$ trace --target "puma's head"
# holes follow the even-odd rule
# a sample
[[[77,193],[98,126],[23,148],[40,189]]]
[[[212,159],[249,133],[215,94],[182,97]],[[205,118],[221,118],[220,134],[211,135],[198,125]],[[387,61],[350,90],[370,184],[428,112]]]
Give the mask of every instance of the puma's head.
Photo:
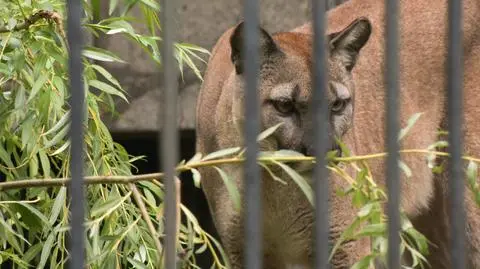
[[[262,129],[266,129],[280,123],[284,123],[263,146],[263,150],[290,149],[311,155],[313,147],[311,104],[313,95],[312,78],[313,57],[312,52],[313,36],[294,32],[271,34],[260,28],[260,68],[258,85],[261,110],[261,117]],[[371,23],[365,18],[359,18],[341,31],[327,35],[330,50],[327,66],[329,72],[327,93],[328,101],[330,132],[329,136],[334,146],[333,137],[341,137],[352,124],[354,91],[354,85],[351,73],[355,66],[356,61],[360,51],[369,38],[371,31]],[[232,105],[234,120],[239,131],[244,121],[244,97],[245,83],[244,79],[245,69],[243,61],[243,34],[244,24],[240,23],[234,30],[230,38],[231,52],[231,60],[235,68],[234,77],[229,81],[233,94],[233,100]]]

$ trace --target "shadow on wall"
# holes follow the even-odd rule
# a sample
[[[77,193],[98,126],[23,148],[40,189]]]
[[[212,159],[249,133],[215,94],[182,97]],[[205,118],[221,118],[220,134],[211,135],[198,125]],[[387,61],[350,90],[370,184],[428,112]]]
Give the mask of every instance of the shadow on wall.
[[[128,153],[135,156],[144,155],[146,160],[142,161],[138,161],[134,163],[138,170],[131,171],[135,174],[140,174],[151,173],[161,171],[160,165],[161,157],[159,154],[158,132],[113,132],[112,133],[113,140],[124,146]],[[180,175],[181,183],[181,199],[183,204],[195,215],[203,229],[218,240],[218,236],[214,227],[205,197],[201,189],[196,188],[193,184],[192,174],[188,172]],[[195,130],[181,130],[179,140],[180,147],[179,154],[179,159],[190,159],[195,153]],[[210,268],[213,260],[206,250],[205,254],[196,255],[197,265],[201,268]]]

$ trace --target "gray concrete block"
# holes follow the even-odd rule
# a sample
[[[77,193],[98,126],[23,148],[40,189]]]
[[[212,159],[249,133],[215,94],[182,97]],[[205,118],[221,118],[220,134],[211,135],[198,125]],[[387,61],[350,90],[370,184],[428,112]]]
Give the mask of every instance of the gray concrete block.
[[[159,69],[141,48],[125,38],[119,37],[103,36],[95,42],[98,46],[112,50],[129,63],[125,64],[109,64],[105,66],[117,77],[128,92],[131,101],[129,105],[119,102],[118,107],[121,116],[115,120],[105,116],[109,127],[113,130],[156,130],[162,127],[155,118],[161,105],[163,87]],[[198,45],[210,50],[222,33],[227,29],[243,19],[243,0],[198,0],[192,1],[182,0],[178,2],[176,22],[177,40]],[[309,21],[311,17],[311,0],[260,0],[260,16],[262,26],[271,32],[288,30]],[[179,92],[180,99],[179,108],[185,110],[180,113],[179,128],[194,128],[195,109],[196,97],[200,82],[191,72],[186,72],[184,82],[180,83]],[[141,12],[136,9],[133,13],[141,19]],[[202,73],[206,65],[199,63]],[[138,30],[139,25],[134,23]]]

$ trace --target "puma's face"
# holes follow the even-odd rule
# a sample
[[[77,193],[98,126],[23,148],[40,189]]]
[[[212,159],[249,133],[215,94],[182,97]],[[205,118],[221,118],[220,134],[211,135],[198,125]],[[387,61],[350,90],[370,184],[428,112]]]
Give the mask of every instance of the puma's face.
[[[281,33],[271,36],[264,30],[260,28],[260,52],[261,60],[258,86],[261,110],[262,129],[266,129],[280,123],[284,123],[263,146],[265,150],[288,149],[295,150],[309,155],[313,154],[313,124],[312,106],[316,103],[313,99],[312,70],[312,36],[298,33]],[[342,31],[328,35],[330,51],[327,65],[329,73],[327,90],[328,106],[329,136],[333,148],[335,148],[334,137],[340,138],[352,124],[353,114],[354,83],[351,74],[360,50],[366,44],[371,32],[371,25],[367,19],[359,18]],[[233,108],[236,119],[243,119],[237,123],[243,123],[244,89],[244,65],[242,61],[243,41],[242,37],[243,23],[235,29],[230,40],[232,49],[231,58],[236,70],[236,76],[234,80],[234,93]]]

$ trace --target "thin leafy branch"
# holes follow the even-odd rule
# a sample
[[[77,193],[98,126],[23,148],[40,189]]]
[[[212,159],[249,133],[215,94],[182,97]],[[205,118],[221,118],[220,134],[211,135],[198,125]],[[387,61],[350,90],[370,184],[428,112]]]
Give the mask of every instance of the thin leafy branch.
[[[160,258],[163,249],[161,243],[160,243],[158,235],[147,211],[145,204],[142,199],[142,196],[135,185],[136,184],[130,183],[129,186],[132,192],[135,201],[141,213],[142,217],[147,224],[147,226],[154,240],[156,249],[157,249],[158,257]]]
[[[176,172],[184,172],[203,167],[211,167],[226,164],[239,164],[244,162],[245,158],[240,155],[234,157],[224,158],[218,158],[220,157],[240,152],[240,148],[233,148],[216,152],[213,161],[210,156],[198,161],[190,161],[187,163],[180,163],[176,168]],[[88,185],[101,184],[127,184],[136,183],[142,181],[162,181],[164,174],[163,172],[126,176],[88,176],[84,177],[84,184]],[[51,179],[26,179],[3,182],[0,182],[0,191],[15,189],[43,187],[57,187],[66,186],[72,178],[53,178]],[[278,156],[260,157],[257,160],[260,165],[270,164],[278,162],[283,163],[289,163],[302,162],[315,163],[315,157],[307,156],[298,156],[299,153],[294,153],[292,157],[292,152],[286,151],[279,151]],[[351,163],[383,158],[387,156],[386,152],[372,154],[351,156],[349,157],[330,157],[327,161],[336,162]],[[449,157],[449,153],[424,149],[403,149],[398,153],[409,154],[413,154],[432,155],[442,157]],[[474,163],[480,164],[480,158],[468,156],[462,156],[464,160]]]
[[[25,30],[36,23],[38,21],[42,19],[44,19],[51,20],[57,24],[59,29],[63,29],[62,26],[62,19],[59,13],[53,11],[45,10],[40,10],[25,18],[25,20],[21,23],[19,23],[12,26],[11,25],[7,25],[2,27],[0,27],[0,33],[5,33],[9,32]]]

